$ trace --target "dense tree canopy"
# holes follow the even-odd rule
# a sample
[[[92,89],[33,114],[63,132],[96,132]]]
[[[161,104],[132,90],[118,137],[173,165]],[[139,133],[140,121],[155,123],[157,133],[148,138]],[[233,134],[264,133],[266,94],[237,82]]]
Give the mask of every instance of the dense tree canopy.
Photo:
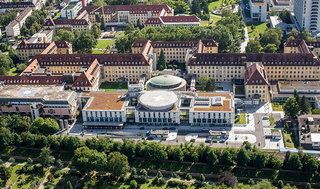
[[[86,30],[80,32],[80,36],[74,40],[73,46],[74,50],[78,52],[79,53],[91,53],[93,48],[96,46],[97,42],[97,40],[94,35],[91,34],[90,31]]]

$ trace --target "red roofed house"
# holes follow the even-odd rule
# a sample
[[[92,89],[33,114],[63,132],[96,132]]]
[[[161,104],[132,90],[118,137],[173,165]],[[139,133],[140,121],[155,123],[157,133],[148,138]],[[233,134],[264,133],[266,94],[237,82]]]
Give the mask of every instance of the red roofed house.
[[[270,98],[269,97],[269,83],[264,69],[263,66],[257,63],[254,63],[249,66],[245,72],[245,90],[246,98],[255,98],[255,99],[259,98],[261,102],[268,102]]]

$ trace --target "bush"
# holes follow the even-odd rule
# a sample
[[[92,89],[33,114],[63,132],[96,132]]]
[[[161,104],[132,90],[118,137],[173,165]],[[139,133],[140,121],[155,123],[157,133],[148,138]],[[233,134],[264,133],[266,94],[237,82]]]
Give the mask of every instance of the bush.
[[[130,188],[135,189],[139,186],[138,185],[136,181],[135,180],[131,180],[130,183]]]
[[[189,173],[185,176],[186,180],[192,180],[192,177]]]
[[[64,174],[62,170],[58,170],[54,172],[54,177],[57,178],[63,175]]]
[[[141,169],[139,172],[140,175],[147,176],[147,171],[145,169]]]
[[[27,160],[27,164],[33,164],[33,160],[29,157]]]
[[[167,182],[167,186],[171,187],[186,188],[188,187],[188,183],[187,185],[186,183],[181,181],[170,180]]]
[[[15,162],[15,158],[11,158],[13,157],[9,158],[8,162],[13,163]]]
[[[312,109],[311,112],[312,110],[312,114],[320,114],[320,109]]]

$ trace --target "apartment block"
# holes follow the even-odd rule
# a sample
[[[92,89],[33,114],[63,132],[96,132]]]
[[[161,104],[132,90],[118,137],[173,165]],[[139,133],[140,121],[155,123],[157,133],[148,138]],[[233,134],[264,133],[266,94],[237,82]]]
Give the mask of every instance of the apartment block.
[[[84,19],[57,19],[53,20],[52,18],[47,19],[47,20],[43,26],[44,26],[44,29],[57,31],[60,29],[68,30],[72,31],[76,30],[80,31],[87,30],[91,28],[91,23]]]
[[[303,40],[299,39],[294,39],[296,40],[290,40],[285,42],[284,45],[284,53],[312,53],[316,56],[319,57],[320,53],[320,42],[316,41],[307,42]]]
[[[15,19],[16,20],[11,21],[8,25],[7,27],[6,25],[6,30],[7,36],[12,37],[14,37],[20,35],[20,30],[22,26],[23,26],[28,16],[30,16],[32,12],[32,8],[28,7],[22,11]]]
[[[78,13],[82,8],[82,2],[80,1],[72,1],[68,3],[68,5],[61,10],[61,17],[67,19],[74,19],[76,18]]]
[[[157,18],[150,18],[145,21],[144,25],[147,27],[159,27],[164,25],[179,26],[189,27],[194,26],[200,26],[200,22],[201,20],[196,16],[190,16],[184,15],[186,16],[161,16]]]

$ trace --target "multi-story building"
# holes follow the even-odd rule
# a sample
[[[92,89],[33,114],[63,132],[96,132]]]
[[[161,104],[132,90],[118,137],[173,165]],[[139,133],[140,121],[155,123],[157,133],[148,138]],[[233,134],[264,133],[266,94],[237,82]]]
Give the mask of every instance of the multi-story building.
[[[78,106],[77,94],[73,91],[68,90],[66,91],[60,86],[52,87],[34,87],[12,86],[0,86],[0,114],[18,114],[27,115],[34,119],[38,117],[52,117],[56,119],[66,119],[71,120],[75,119],[76,113]]]
[[[0,2],[0,13],[8,11],[17,10],[23,10],[27,8],[38,9],[40,9],[42,5],[41,1],[39,0],[36,0],[32,1],[26,1],[8,2]]]
[[[16,52],[17,50],[17,56],[18,56],[20,60],[28,60],[38,54],[72,54],[72,45],[69,43],[65,41],[55,41],[51,43],[30,43],[26,41],[22,41],[17,47]]]
[[[304,147],[304,148],[308,148],[319,149],[320,147],[320,115],[302,115],[298,117],[299,127],[300,145]]]
[[[261,22],[265,22],[267,18],[267,4],[266,0],[249,0],[250,11],[251,17],[253,20]]]
[[[140,24],[140,25],[144,25],[147,19],[152,18],[156,18],[162,16],[174,16],[174,10],[167,5],[113,5],[111,6],[89,6],[83,7],[82,11],[86,11],[89,15],[90,20],[92,23],[96,22],[96,17],[98,14],[101,18],[102,16],[107,24],[108,25],[123,25],[127,23],[131,23],[136,26]]]
[[[319,10],[319,1],[317,0],[295,0],[294,3],[294,9],[295,21],[298,26],[299,30],[304,28],[309,30],[310,32],[315,33],[320,31],[320,26],[319,21],[320,17]]]
[[[157,59],[160,55],[161,51],[163,51],[165,57],[165,61],[168,62],[173,61],[182,62],[186,62],[186,56],[188,52],[197,50],[197,51],[205,53],[218,53],[218,44],[214,40],[202,39],[203,40],[195,41],[176,41],[156,42],[152,42],[149,40],[138,40],[133,43],[131,47],[132,53],[141,53],[144,49],[149,48],[151,48],[150,53],[154,53],[156,55]]]
[[[52,42],[53,38],[53,32],[54,34],[53,30],[45,30],[34,34],[28,41],[31,43],[48,43]]]
[[[196,16],[159,16],[161,17],[154,18],[150,18],[145,21],[144,25],[147,27],[159,27],[163,25],[182,26],[188,27],[195,26],[200,26],[200,22],[201,20]]]
[[[248,67],[245,72],[245,92],[246,98],[250,99],[250,98],[254,99],[258,99],[262,102],[267,102],[270,100],[269,85],[268,79],[265,70],[264,70],[262,65],[258,63],[253,63],[252,65],[248,66]]]
[[[301,39],[296,39],[294,40],[290,40],[285,42],[284,45],[284,53],[312,53],[316,56],[319,57],[320,53],[320,42],[316,41],[307,42]]]
[[[82,102],[85,102],[82,112],[85,127],[90,128],[105,128],[109,126],[120,127],[125,123],[133,123],[143,125],[173,125],[184,124],[202,126],[232,126],[234,122],[234,106],[233,95],[230,93],[205,93],[183,92],[172,92],[163,90],[161,91],[147,91],[138,93],[137,96],[131,98],[122,93],[108,93],[104,92],[94,93],[83,93],[81,96]]]
[[[30,16],[32,12],[32,8],[28,7],[22,11],[15,19],[6,26],[6,30],[7,36],[12,37],[14,37],[20,35],[20,30],[21,28],[24,24],[28,16]]]
[[[91,23],[84,19],[57,19],[53,20],[52,18],[47,19],[47,20],[44,25],[44,29],[47,29],[57,31],[60,29],[68,30],[72,31],[76,30],[80,31],[87,30],[91,28]]]
[[[82,2],[80,1],[70,1],[68,5],[61,10],[61,17],[63,18],[70,19],[74,19],[76,18],[78,13],[82,8]]]

